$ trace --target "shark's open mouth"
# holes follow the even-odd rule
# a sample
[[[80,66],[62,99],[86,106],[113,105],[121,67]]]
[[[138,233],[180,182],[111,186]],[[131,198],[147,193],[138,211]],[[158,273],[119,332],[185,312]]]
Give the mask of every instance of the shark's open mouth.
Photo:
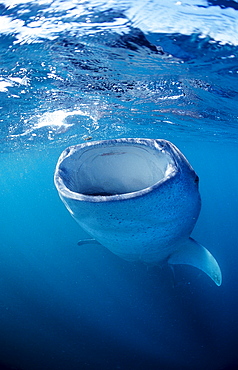
[[[152,186],[168,176],[173,170],[174,166],[174,162],[171,156],[164,151],[151,145],[146,145],[146,140],[141,143],[131,139],[132,142],[124,142],[122,138],[121,140],[106,141],[99,145],[96,144],[81,146],[79,150],[75,150],[62,161],[60,168],[63,181],[66,187],[72,192],[92,196],[108,196],[136,192]]]

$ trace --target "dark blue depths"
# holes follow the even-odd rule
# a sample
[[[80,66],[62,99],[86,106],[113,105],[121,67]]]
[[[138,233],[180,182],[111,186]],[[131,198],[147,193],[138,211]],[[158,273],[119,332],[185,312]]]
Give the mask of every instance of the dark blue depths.
[[[49,39],[42,43],[17,43],[13,33],[2,35],[0,45],[2,58],[0,83],[1,121],[0,141],[1,147],[0,186],[1,223],[0,232],[0,368],[25,370],[128,369],[176,370],[181,369],[226,370],[238,367],[238,304],[237,257],[238,224],[237,117],[237,47],[230,44],[223,45],[208,38],[202,39],[196,34],[190,35],[151,33],[147,35],[131,23],[126,23],[127,33],[122,35],[112,31],[96,32],[92,35],[73,35],[63,30],[55,40]],[[223,284],[218,288],[203,272],[188,266],[176,266],[174,270],[131,263],[124,261],[98,245],[77,246],[79,239],[87,237],[67,212],[59,198],[53,183],[55,165],[62,150],[91,137],[96,140],[123,137],[162,138],[172,141],[186,156],[199,176],[202,202],[202,211],[192,236],[212,252],[219,263],[223,274]],[[90,12],[91,22],[103,23],[126,18],[122,10],[96,12],[96,8]],[[27,14],[19,5],[17,16],[27,23],[41,12],[46,11],[46,5],[37,6],[30,3]],[[212,1],[206,5],[225,8],[224,2]],[[9,15],[13,10],[2,5],[2,15]],[[229,1],[228,8],[236,10],[235,1]],[[58,116],[46,115],[59,111]]]

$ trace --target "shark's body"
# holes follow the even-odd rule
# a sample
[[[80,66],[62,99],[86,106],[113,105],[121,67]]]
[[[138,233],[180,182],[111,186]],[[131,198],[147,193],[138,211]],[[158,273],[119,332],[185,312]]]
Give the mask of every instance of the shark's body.
[[[173,264],[190,264],[202,270],[214,280],[217,285],[221,285],[221,271],[214,257],[203,247],[189,237],[199,216],[201,201],[198,189],[198,177],[182,153],[171,143],[164,140],[142,139],[119,139],[86,143],[70,147],[63,152],[59,159],[55,173],[55,184],[61,198],[69,211],[83,229],[100,243],[117,255],[129,261],[135,261],[139,260],[147,263],[158,264],[166,262]]]

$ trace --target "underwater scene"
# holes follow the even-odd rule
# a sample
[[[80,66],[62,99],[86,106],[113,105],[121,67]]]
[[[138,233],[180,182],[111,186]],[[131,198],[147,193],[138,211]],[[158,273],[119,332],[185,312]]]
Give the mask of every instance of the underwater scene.
[[[226,370],[238,369],[238,164],[238,0],[36,0],[0,0],[0,200],[1,214],[0,241],[0,369],[25,370]],[[190,217],[186,211],[176,216],[181,208],[175,205],[185,187],[189,193],[192,187],[186,185],[178,194],[171,190],[169,204],[160,191],[159,205],[153,197],[141,197],[144,209],[134,201],[123,213],[125,227],[116,228],[116,237],[108,242],[112,228],[105,213],[97,213],[99,203],[93,200],[84,216],[86,222],[92,217],[99,226],[99,243],[93,241],[88,228],[79,226],[71,216],[73,203],[65,207],[58,194],[62,189],[54,176],[60,155],[66,148],[78,145],[86,149],[105,140],[114,143],[129,138],[131,143],[146,142],[160,144],[165,140],[174,144],[186,158],[196,173],[192,173],[197,195],[198,179],[202,210]],[[193,219],[191,238],[206,248],[218,263],[222,276],[212,278],[194,263],[185,264],[168,253],[163,256],[164,263],[150,263],[145,259],[124,258],[135,237],[140,242],[145,229],[151,226],[148,216],[150,209],[155,221],[161,215],[167,220],[163,205],[175,216],[170,223],[158,223],[158,227],[169,239],[176,219],[183,228]],[[139,177],[146,176],[147,166],[138,148],[137,161],[130,163],[131,157],[126,158],[117,173],[115,187],[131,171]],[[82,173],[85,179],[92,171],[99,177],[107,167],[107,161],[98,164],[89,158]],[[172,161],[165,153],[165,161],[168,165],[166,175],[171,176],[170,167],[179,162],[176,158]],[[107,201],[116,211],[127,202],[119,197],[119,201]],[[149,253],[154,249],[153,238],[145,237],[143,242]],[[107,199],[110,195],[95,194],[95,199]],[[139,189],[127,187],[126,197]],[[101,158],[111,159],[111,153],[104,151]],[[66,176],[70,173],[59,165],[58,169]],[[133,217],[136,227],[129,223]],[[119,156],[111,164],[119,163]],[[140,190],[152,185],[146,183]]]

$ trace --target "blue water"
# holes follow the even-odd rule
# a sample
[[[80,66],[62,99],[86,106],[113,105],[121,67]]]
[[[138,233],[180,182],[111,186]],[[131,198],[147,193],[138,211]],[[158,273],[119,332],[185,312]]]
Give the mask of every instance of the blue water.
[[[238,206],[238,131],[237,127],[238,109],[238,1],[210,1],[200,0],[174,1],[150,0],[92,1],[52,1],[2,0],[0,6],[0,203],[1,207],[0,250],[0,368],[24,370],[57,370],[94,369],[225,370],[238,368],[238,280],[237,276]],[[176,266],[174,279],[170,270],[126,262],[102,247],[93,245],[78,246],[77,242],[87,236],[70,216],[60,200],[53,183],[53,174],[59,155],[67,146],[91,140],[99,140],[120,137],[138,137],[161,138],[172,141],[186,156],[199,176],[202,201],[202,210],[192,236],[211,251],[218,261],[223,274],[223,286],[217,287],[203,272],[188,266]]]

